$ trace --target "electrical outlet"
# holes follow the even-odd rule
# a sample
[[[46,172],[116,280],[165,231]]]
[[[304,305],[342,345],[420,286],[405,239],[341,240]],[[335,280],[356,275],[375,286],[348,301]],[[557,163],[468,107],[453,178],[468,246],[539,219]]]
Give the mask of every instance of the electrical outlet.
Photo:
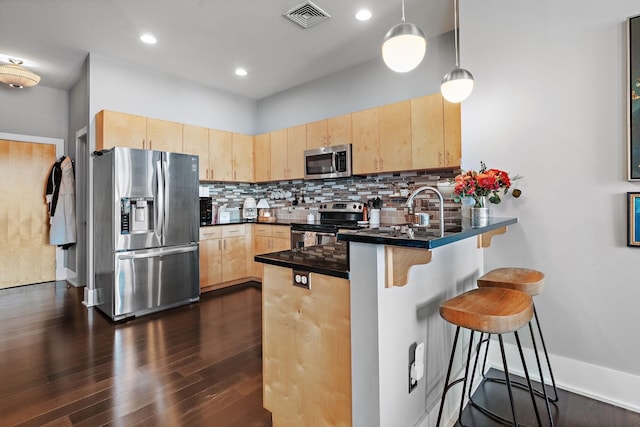
[[[301,287],[306,289],[310,289],[310,272],[306,271],[297,270],[293,270],[292,279],[292,283],[294,286]]]
[[[409,350],[408,376],[408,382],[409,380],[408,390],[410,394],[418,385],[417,380],[413,380],[414,374],[413,376],[411,371],[415,369],[415,354],[417,346],[415,342],[410,345]]]

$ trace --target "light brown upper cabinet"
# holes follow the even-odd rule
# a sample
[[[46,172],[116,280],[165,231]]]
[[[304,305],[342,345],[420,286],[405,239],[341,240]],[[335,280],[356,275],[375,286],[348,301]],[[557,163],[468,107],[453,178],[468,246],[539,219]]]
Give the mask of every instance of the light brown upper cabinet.
[[[199,156],[199,180],[205,180],[209,179],[208,175],[210,172],[209,149],[209,128],[183,124],[183,148],[185,153]]]
[[[453,104],[444,100],[440,94],[426,96],[412,99],[411,104],[412,158],[412,169],[422,169],[452,167],[459,167],[461,154],[460,104]]]
[[[376,173],[407,170],[411,169],[411,112],[409,100],[362,111],[352,114],[352,129],[353,147],[352,162],[354,174]]]
[[[233,172],[232,170],[233,181],[246,182],[254,182],[254,144],[252,136],[238,133],[233,133],[232,138],[232,144],[233,148],[232,153],[232,160]]]
[[[182,135],[182,124],[173,122],[106,110],[102,110],[96,116],[96,149],[99,150],[111,148],[116,146],[134,148],[176,152],[183,152]]]
[[[379,170],[382,172],[411,170],[411,110],[410,101],[404,101],[386,105],[379,107]]]
[[[171,152],[182,153],[183,151],[182,130],[182,124],[177,122],[168,121],[151,118],[147,118],[147,149]]]
[[[209,180],[218,181],[253,182],[253,165],[254,161],[253,154],[253,136],[212,129],[209,129],[209,149],[210,167]]]
[[[254,156],[255,160],[254,175],[255,182],[265,182],[271,179],[271,133],[266,133],[264,134],[256,135],[254,139]]]
[[[271,180],[301,179],[304,175],[304,152],[306,145],[306,124],[293,127],[270,132],[271,144]]]
[[[319,148],[329,146],[347,144],[352,143],[352,121],[351,114],[347,114],[331,118],[310,123],[307,124],[307,128],[306,145],[307,149]]]
[[[142,149],[146,148],[147,117],[135,115],[105,110],[103,110],[96,114],[96,150],[108,149],[116,146]]]

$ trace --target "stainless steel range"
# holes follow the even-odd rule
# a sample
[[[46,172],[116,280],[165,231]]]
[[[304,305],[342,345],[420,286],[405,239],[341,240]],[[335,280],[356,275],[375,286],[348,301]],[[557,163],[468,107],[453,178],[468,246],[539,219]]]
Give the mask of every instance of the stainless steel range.
[[[320,221],[313,223],[294,223],[291,227],[291,245],[292,249],[297,249],[308,246],[320,245],[336,241],[337,234],[340,230],[347,229],[354,229],[358,228],[357,222],[363,220],[363,214],[364,204],[359,202],[347,201],[336,201],[321,204],[319,209],[320,217]]]

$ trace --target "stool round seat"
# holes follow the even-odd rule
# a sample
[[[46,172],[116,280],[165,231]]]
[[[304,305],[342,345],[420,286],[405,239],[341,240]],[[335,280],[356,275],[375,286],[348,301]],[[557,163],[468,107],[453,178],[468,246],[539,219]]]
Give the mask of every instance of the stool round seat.
[[[487,333],[500,334],[515,331],[528,324],[533,315],[533,301],[530,295],[516,290],[498,287],[487,287],[474,289],[443,302],[439,308],[441,317],[452,324],[476,331]]]
[[[492,287],[498,287],[511,289],[521,291],[533,296],[541,294],[544,286],[544,273],[539,271],[525,268],[498,268],[487,273],[477,279],[477,284],[479,288]]]

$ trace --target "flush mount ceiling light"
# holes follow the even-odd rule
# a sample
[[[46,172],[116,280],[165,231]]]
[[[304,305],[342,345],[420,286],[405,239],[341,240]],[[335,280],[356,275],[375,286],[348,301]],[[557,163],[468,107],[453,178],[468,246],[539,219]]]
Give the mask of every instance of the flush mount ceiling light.
[[[363,22],[368,20],[371,19],[372,15],[371,11],[370,11],[366,9],[361,9],[355,14],[355,18],[359,21]]]
[[[242,68],[238,68],[235,70],[235,74],[238,76],[243,77],[248,75],[248,73],[246,69]]]
[[[23,61],[15,59],[9,59],[10,64],[0,65],[0,82],[14,88],[22,88],[36,86],[40,80],[40,76],[22,67],[21,65]]]
[[[387,67],[396,72],[401,73],[407,72],[416,68],[421,62],[425,54],[427,42],[423,32],[415,25],[410,23],[405,22],[405,13],[404,0],[402,0],[402,18],[401,23],[396,25],[389,30],[383,39],[382,50],[383,59]]]
[[[472,92],[474,85],[474,79],[471,73],[464,69],[460,68],[459,63],[459,44],[458,40],[459,36],[458,5],[458,0],[454,0],[454,30],[455,52],[455,68],[443,77],[441,88],[441,93],[446,100],[452,103],[459,103],[466,99]]]
[[[146,33],[142,35],[141,34],[140,39],[141,41],[147,44],[156,44],[157,42],[157,40],[152,34]]]

